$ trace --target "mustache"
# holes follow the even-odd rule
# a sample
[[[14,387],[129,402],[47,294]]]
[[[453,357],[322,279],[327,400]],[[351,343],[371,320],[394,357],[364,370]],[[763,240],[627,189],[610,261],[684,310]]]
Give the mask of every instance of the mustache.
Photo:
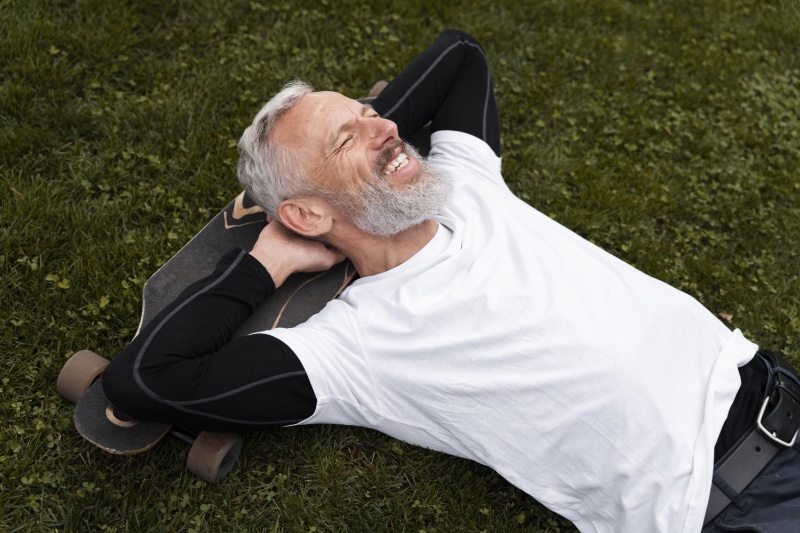
[[[402,147],[400,154],[406,152],[405,146],[405,142],[399,139],[398,139],[382,150],[377,157],[373,169],[376,175],[381,175],[384,168],[390,161],[396,157],[395,153],[398,147]]]

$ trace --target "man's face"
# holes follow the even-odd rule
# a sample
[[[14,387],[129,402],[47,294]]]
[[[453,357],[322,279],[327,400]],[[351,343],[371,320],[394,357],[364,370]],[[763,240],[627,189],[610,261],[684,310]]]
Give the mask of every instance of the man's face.
[[[281,118],[272,139],[295,152],[316,186],[334,192],[363,191],[366,183],[374,179],[377,172],[391,188],[398,188],[411,183],[418,178],[420,163],[416,157],[409,157],[400,139],[394,122],[380,118],[372,108],[335,92],[315,92],[303,96],[298,103]]]
[[[294,152],[322,197],[359,228],[368,233],[381,236],[391,236],[433,217],[449,199],[452,189],[452,183],[448,175],[426,161],[410,146],[400,139],[394,122],[380,118],[372,108],[337,93],[322,92],[307,94],[282,118],[273,133],[273,140]]]

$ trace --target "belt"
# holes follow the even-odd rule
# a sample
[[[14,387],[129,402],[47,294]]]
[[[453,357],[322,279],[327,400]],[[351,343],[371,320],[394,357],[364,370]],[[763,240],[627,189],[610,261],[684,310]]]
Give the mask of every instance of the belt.
[[[715,467],[709,502],[705,517],[704,526],[721,513],[758,475],[775,456],[781,451],[795,446],[800,430],[800,378],[791,365],[778,355],[768,350],[762,350],[756,356],[762,359],[768,371],[768,379],[765,397],[754,425]]]

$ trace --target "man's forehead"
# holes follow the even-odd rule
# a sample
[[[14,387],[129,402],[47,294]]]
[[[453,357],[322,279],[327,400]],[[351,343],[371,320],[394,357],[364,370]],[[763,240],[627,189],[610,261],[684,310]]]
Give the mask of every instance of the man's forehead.
[[[334,91],[317,91],[306,94],[306,96],[316,97],[318,99],[324,99],[328,101],[335,102],[342,104],[353,104],[351,103],[359,104],[356,101],[338,92]]]
[[[323,116],[341,111],[360,109],[362,104],[337,92],[329,91],[320,91],[306,94],[297,102],[296,107],[305,108],[306,111],[314,114]]]
[[[308,141],[315,137],[326,144],[336,137],[343,126],[353,114],[364,115],[364,110],[372,107],[333,91],[320,91],[306,94],[280,119],[274,132],[274,139],[286,141]]]

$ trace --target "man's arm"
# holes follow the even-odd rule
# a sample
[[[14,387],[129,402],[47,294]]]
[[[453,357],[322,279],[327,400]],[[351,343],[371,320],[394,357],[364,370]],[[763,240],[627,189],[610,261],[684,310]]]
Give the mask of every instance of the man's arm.
[[[401,138],[407,138],[431,121],[432,131],[453,130],[468,133],[485,141],[499,157],[501,149],[499,117],[487,60],[484,51],[478,42],[466,33],[455,30],[447,30],[441,33],[436,41],[413,60],[381,93],[371,104],[382,117],[395,121]]]
[[[341,254],[321,244],[292,236],[276,222],[272,222],[263,230],[250,255],[242,250],[233,250],[220,260],[213,274],[193,284],[139,332],[136,338],[114,359],[103,375],[103,389],[114,408],[134,418],[167,422],[189,429],[239,432],[295,423],[309,417],[316,409],[316,398],[301,363],[288,346],[271,336],[257,334],[231,340],[235,332],[261,302],[272,295],[289,274],[294,272],[324,270],[343,259]]]

